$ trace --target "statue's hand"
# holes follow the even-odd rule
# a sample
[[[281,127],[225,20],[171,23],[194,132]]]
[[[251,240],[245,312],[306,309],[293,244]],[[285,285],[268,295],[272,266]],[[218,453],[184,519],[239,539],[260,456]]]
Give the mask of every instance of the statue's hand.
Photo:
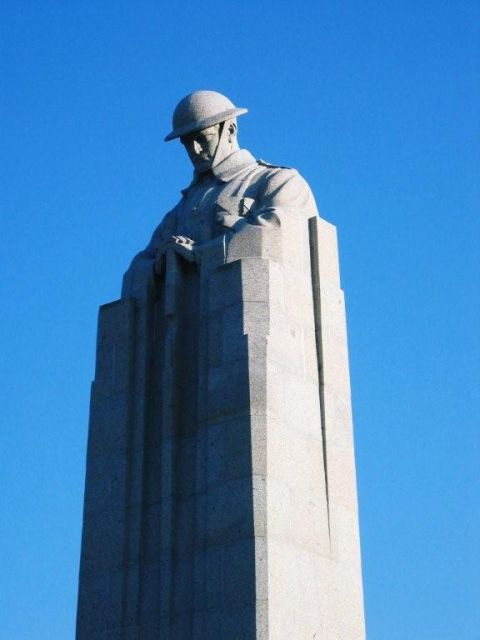
[[[187,237],[181,236],[172,236],[169,246],[170,246],[183,258],[192,263],[197,261],[196,252],[195,241]]]
[[[234,232],[239,230],[248,223],[245,216],[248,216],[255,202],[252,198],[227,195],[220,193],[216,201],[217,222],[225,227],[234,231]]]
[[[219,223],[228,228],[232,228],[241,218],[238,214],[222,211],[217,214],[217,219]]]
[[[247,223],[246,218],[237,214],[222,211],[217,214],[217,221],[225,227],[232,230],[237,231]]]

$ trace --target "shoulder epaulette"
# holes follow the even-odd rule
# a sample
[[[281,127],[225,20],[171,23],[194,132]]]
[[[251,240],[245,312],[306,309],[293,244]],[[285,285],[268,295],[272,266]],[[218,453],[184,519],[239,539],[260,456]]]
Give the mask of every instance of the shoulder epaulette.
[[[259,165],[264,166],[268,168],[290,169],[292,168],[290,167],[289,167],[281,165],[277,165],[269,163],[261,159],[258,159],[257,162]]]

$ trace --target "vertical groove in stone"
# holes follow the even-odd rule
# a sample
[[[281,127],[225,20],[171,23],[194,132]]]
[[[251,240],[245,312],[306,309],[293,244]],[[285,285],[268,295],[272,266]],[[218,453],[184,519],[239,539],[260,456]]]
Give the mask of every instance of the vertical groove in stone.
[[[191,635],[194,615],[194,603],[195,551],[197,547],[197,505],[199,493],[197,479],[198,450],[200,439],[200,428],[198,408],[199,356],[199,338],[198,305],[200,286],[200,276],[196,265],[179,259],[178,319],[177,323],[178,331],[175,349],[175,374],[176,378],[175,399],[175,429],[179,439],[175,441],[176,459],[174,495],[179,507],[176,522],[175,548],[174,555],[176,560],[175,573],[175,615],[185,620],[186,631]]]
[[[330,515],[330,502],[328,473],[327,442],[324,388],[323,362],[324,358],[323,354],[322,333],[322,316],[321,303],[319,257],[318,234],[318,218],[313,217],[309,219],[310,255],[312,288],[314,312],[315,332],[316,348],[317,352],[319,396],[321,419],[322,443],[324,470],[328,526],[329,538],[331,538]]]
[[[164,325],[162,352],[163,357],[160,361],[158,370],[161,377],[161,447],[161,540],[163,552],[161,567],[161,592],[160,596],[163,600],[161,608],[168,619],[166,626],[170,637],[172,624],[172,596],[174,585],[173,546],[173,531],[174,519],[173,506],[174,502],[173,489],[175,435],[174,412],[175,380],[174,362],[175,358],[175,347],[178,329],[177,324],[176,303],[179,273],[176,254],[171,250],[166,254],[164,308],[164,316],[161,321]]]
[[[199,288],[198,311],[199,324],[198,341],[197,380],[198,381],[196,398],[197,406],[197,437],[195,451],[195,486],[198,494],[206,491],[207,479],[208,440],[207,434],[208,396],[209,336],[208,318],[209,284],[209,272],[208,265],[201,264],[199,268]],[[197,499],[195,506],[195,544],[196,552],[194,556],[193,575],[193,614],[190,629],[191,640],[201,640],[202,634],[201,624],[196,613],[204,608],[207,596],[207,578],[204,558],[206,551],[205,536],[207,516],[206,509],[206,501]]]
[[[129,530],[126,537],[126,581],[124,617],[123,623],[125,627],[142,624],[142,609],[143,583],[142,576],[143,566],[146,506],[145,501],[148,458],[147,443],[149,429],[151,421],[151,396],[153,345],[153,326],[154,310],[153,289],[150,289],[145,300],[135,302],[133,355],[135,365],[131,383],[131,394],[132,400],[130,428],[130,458],[128,468],[129,480],[128,506],[126,524]]]
[[[253,256],[239,261],[242,267],[242,316],[243,332],[247,340],[249,395],[248,399],[251,457],[252,463],[252,505],[255,581],[254,589],[255,605],[255,640],[268,640],[268,596],[267,519],[266,515],[267,493],[266,461],[267,415],[267,395],[268,391],[267,374],[267,357],[270,322],[264,317],[257,317],[257,307],[263,303],[267,308],[270,298],[269,263],[261,255],[261,244],[256,256],[253,250]],[[263,292],[257,300],[254,293]],[[259,429],[263,430],[262,437],[259,438]],[[257,467],[253,468],[254,459]]]

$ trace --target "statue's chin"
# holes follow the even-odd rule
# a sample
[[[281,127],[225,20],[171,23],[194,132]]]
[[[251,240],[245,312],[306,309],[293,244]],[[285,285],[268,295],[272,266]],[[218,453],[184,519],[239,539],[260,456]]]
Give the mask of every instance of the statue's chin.
[[[211,169],[212,165],[212,160],[203,160],[205,161],[200,161],[194,164],[195,171],[199,174],[202,174],[207,172]]]

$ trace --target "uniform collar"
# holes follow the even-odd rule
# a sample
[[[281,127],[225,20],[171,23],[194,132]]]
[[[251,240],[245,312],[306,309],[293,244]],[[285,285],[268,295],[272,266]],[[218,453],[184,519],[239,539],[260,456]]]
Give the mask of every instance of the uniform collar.
[[[194,177],[192,183],[186,189],[182,190],[182,194],[187,192],[189,188],[199,183],[208,178],[208,176],[213,174],[214,178],[222,182],[227,182],[246,169],[256,165],[256,160],[248,150],[241,149],[232,153],[205,175],[203,174],[199,176],[194,173]]]
[[[212,170],[213,175],[219,180],[223,182],[227,182],[230,180],[243,170],[256,164],[256,160],[248,150],[242,149],[234,152],[228,156],[216,166]]]

